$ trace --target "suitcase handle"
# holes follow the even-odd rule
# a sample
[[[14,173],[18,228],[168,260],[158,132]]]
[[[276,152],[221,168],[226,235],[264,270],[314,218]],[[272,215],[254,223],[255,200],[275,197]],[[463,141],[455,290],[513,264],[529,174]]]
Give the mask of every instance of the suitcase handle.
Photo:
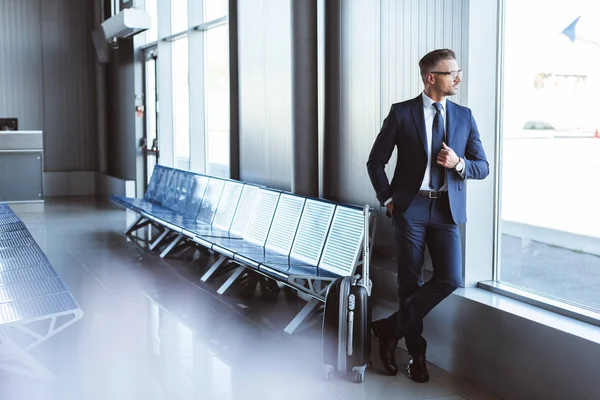
[[[364,218],[363,250],[363,256],[361,280],[359,281],[359,285],[364,287],[367,291],[369,297],[370,297],[372,288],[372,283],[369,278],[370,260],[370,230],[369,226],[370,218],[370,207],[367,203],[363,208]]]
[[[354,312],[349,310],[348,315],[348,330],[347,349],[347,353],[348,357],[353,355],[353,350],[354,336],[353,332],[354,328]]]

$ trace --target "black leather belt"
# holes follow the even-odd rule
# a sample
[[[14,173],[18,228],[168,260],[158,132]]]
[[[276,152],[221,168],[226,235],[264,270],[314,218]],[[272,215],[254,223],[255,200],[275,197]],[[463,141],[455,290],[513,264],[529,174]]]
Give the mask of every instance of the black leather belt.
[[[420,196],[427,197],[432,199],[436,199],[441,198],[445,196],[447,196],[448,192],[446,191],[437,191],[431,190],[433,191],[425,190],[419,190],[418,193]]]

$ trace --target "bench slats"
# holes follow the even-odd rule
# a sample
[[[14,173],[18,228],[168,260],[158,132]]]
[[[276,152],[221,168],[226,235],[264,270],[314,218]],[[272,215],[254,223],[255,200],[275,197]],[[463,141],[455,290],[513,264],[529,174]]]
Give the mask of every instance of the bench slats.
[[[362,247],[363,234],[364,228],[364,218],[362,210],[346,207],[338,206],[332,221],[331,227],[321,260],[319,264],[319,268],[342,276],[348,276],[352,275]]]
[[[164,176],[164,172],[167,170],[162,165],[156,164],[154,167],[152,175],[145,194],[143,199],[150,201],[154,201],[155,199],[156,193],[158,189],[158,186],[162,184],[162,180]]]
[[[59,276],[48,279],[21,282],[16,284],[0,287],[0,303],[5,303],[49,295],[55,293],[60,293],[67,290]]]
[[[0,271],[6,271],[37,266],[41,266],[47,264],[48,260],[44,254],[40,252],[34,252],[33,254],[23,255],[17,258],[13,258],[7,259],[0,258]]]
[[[183,171],[173,170],[171,174],[171,178],[167,188],[166,189],[166,195],[164,200],[161,204],[170,209],[173,207],[176,201],[179,190],[180,185],[183,178]]]
[[[179,214],[182,214],[185,210],[187,205],[191,198],[191,194],[193,186],[193,175],[188,173],[184,173],[177,195],[177,197],[172,209]]]
[[[0,224],[0,232],[4,232],[2,233],[9,232],[22,230],[26,230],[24,223],[20,222],[15,222],[17,223]]]
[[[0,249],[6,249],[16,247],[26,246],[30,245],[34,245],[36,244],[35,240],[31,237],[27,237],[23,237],[11,239],[8,239],[0,240]]]
[[[218,204],[224,187],[225,181],[217,178],[210,178],[208,184],[204,197],[197,216],[196,221],[202,223],[210,225],[213,221]]]
[[[247,224],[247,228],[242,237],[244,239],[218,237],[212,238],[206,238],[212,245],[212,249],[228,257],[233,258],[235,253],[245,250],[261,248],[264,246],[273,218],[280,194],[280,192],[266,189],[259,189],[256,199]]]
[[[158,185],[156,193],[154,197],[154,202],[158,204],[162,204],[165,200],[167,193],[167,189],[169,186],[171,178],[173,171],[172,169],[165,169],[161,180]]]
[[[265,249],[271,250],[286,255],[290,253],[291,249],[298,225],[299,221],[301,217],[305,202],[305,198],[298,196],[287,194],[282,194],[277,207],[270,232],[265,245]]]
[[[5,225],[17,223],[21,222],[17,217],[9,214],[2,214],[4,215],[0,215],[0,225]]]
[[[0,233],[0,240],[4,240],[20,238],[27,237],[30,235],[28,231],[24,230],[17,230],[19,231],[1,232]]]
[[[323,248],[329,227],[335,208],[334,204],[324,202],[311,199],[307,199],[305,207],[300,222],[297,235],[292,248],[290,255],[293,259],[299,260],[312,265],[317,265]]]
[[[243,184],[232,181],[227,181],[224,186],[222,195],[217,208],[213,224],[215,228],[225,231],[229,230],[231,226],[243,188]]]
[[[245,233],[253,211],[255,202],[257,201],[260,188],[256,186],[248,185],[244,185],[242,193],[231,227],[230,232],[233,236],[242,237]]]
[[[191,192],[191,197],[185,209],[184,214],[185,219],[193,219],[195,220],[197,216],[208,185],[209,177],[197,175],[193,177],[193,186]]]
[[[7,249],[0,249],[0,259],[5,260],[15,258],[20,258],[24,256],[30,256],[42,253],[41,249],[37,246],[26,246]]]
[[[280,195],[280,193],[278,192],[265,189],[260,189],[257,201],[249,222],[248,228],[244,239],[249,242],[262,246],[264,245],[270,228]]]
[[[55,314],[58,314],[79,309],[79,307],[70,293],[66,292],[52,294],[47,296],[34,298],[8,303],[0,303],[0,323],[5,324],[25,320],[29,320]]]
[[[21,282],[49,278],[56,276],[56,273],[50,264],[41,264],[33,267],[21,268],[14,268],[10,270],[6,270],[0,271],[0,286],[15,284]]]
[[[235,252],[234,259],[256,268],[262,263],[273,261],[281,263],[287,261],[296,232],[299,220],[301,216],[305,201],[304,197],[283,193],[280,197],[266,242],[265,246],[244,242],[228,246],[229,250]]]

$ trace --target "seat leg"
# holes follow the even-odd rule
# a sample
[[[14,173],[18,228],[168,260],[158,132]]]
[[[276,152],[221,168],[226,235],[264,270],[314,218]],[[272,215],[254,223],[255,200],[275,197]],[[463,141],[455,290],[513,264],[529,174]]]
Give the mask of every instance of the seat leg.
[[[185,239],[179,243],[176,247],[174,247],[172,251],[176,254],[188,248],[192,248],[193,247],[187,239],[186,241],[187,238],[182,235],[182,239]]]
[[[223,295],[235,282],[241,275],[245,272],[246,268],[242,266],[239,266],[227,280],[226,282],[222,284],[220,288],[217,291],[218,294]]]
[[[34,319],[28,323],[12,325],[7,328],[0,330],[0,369],[37,379],[48,380],[52,380],[55,376],[34,358],[30,353],[31,349],[70,326],[83,317],[83,311],[79,309]],[[48,320],[49,324],[35,325],[36,321],[43,321]]]
[[[140,216],[137,220],[128,227],[125,232],[125,235],[128,235],[137,230],[149,224],[151,222],[142,216]]]
[[[308,302],[285,328],[284,331],[289,334],[294,334],[296,331],[305,321],[320,304],[321,303],[318,299],[311,298]]]
[[[211,266],[209,270],[205,272],[201,279],[202,282],[207,282],[218,269],[220,268],[224,261],[228,260],[227,259],[224,255],[220,255],[220,256],[215,263]]]
[[[259,278],[259,282],[262,288],[267,291],[273,293],[279,293],[281,289],[275,280],[268,278],[264,276],[260,275]]]
[[[170,232],[169,230],[165,230],[154,242],[150,244],[149,248],[151,251],[155,249]]]
[[[54,374],[37,361],[32,355],[25,351],[19,346],[15,344],[4,335],[0,334],[0,369],[31,378],[47,381],[52,381],[54,378]]]
[[[179,242],[182,238],[183,236],[181,233],[176,236],[176,237],[164,250],[160,255],[160,258],[165,258],[168,254]]]

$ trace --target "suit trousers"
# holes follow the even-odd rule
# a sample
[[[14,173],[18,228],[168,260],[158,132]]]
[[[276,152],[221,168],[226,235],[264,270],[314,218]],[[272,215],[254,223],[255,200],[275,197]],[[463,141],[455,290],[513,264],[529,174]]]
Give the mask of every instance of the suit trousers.
[[[388,318],[388,325],[398,339],[405,337],[407,349],[410,354],[425,354],[427,343],[422,336],[423,328],[423,318],[438,304],[462,284],[462,263],[460,235],[458,225],[453,222],[447,192],[437,199],[432,199],[419,195],[415,197],[405,212],[394,210],[392,216],[397,252],[397,280],[399,304],[399,310]],[[424,253],[426,245],[431,257],[433,266],[433,277],[424,283]]]

